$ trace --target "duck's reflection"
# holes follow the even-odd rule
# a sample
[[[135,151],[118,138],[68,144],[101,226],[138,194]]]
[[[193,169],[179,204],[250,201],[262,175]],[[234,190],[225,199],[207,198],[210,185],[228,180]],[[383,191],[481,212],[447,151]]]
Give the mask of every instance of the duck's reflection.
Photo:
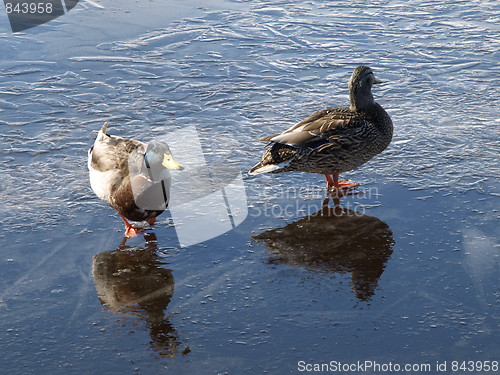
[[[270,263],[304,267],[319,271],[337,273],[350,273],[353,291],[359,300],[366,301],[373,296],[380,277],[391,254],[394,241],[392,233],[388,225],[380,220],[339,206],[337,199],[333,208],[329,207],[327,198],[323,203],[322,209],[312,215],[305,217],[282,228],[270,230],[253,237],[254,241],[261,241],[267,244],[270,252]]]
[[[127,240],[125,237],[117,250],[99,253],[93,257],[92,272],[94,282],[100,301],[110,311],[114,313],[129,314],[139,316],[145,320],[151,336],[151,345],[153,349],[163,355],[171,356],[176,355],[179,343],[176,331],[170,322],[164,317],[164,311],[169,303],[174,291],[174,280],[171,270],[162,267],[163,264],[157,254],[157,245],[154,233],[150,233],[145,236],[146,242],[145,247],[131,247],[126,245]]]

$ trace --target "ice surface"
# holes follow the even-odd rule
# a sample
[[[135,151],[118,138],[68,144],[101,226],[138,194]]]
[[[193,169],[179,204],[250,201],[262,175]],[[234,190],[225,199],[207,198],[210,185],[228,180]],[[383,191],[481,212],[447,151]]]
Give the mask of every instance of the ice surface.
[[[2,139],[4,157],[1,163],[6,177],[2,183],[2,190],[8,199],[2,210],[8,209],[14,216],[22,212],[27,215],[39,205],[56,208],[54,215],[77,194],[90,200],[85,173],[85,149],[103,120],[108,119],[114,132],[141,139],[154,137],[173,127],[193,124],[200,128],[236,140],[231,156],[245,171],[257,160],[262,149],[256,138],[278,132],[324,106],[347,106],[346,83],[351,71],[358,64],[369,64],[386,84],[374,88],[375,99],[389,111],[395,125],[395,140],[387,151],[351,175],[366,181],[396,181],[411,188],[467,191],[478,188],[491,193],[498,182],[499,127],[497,123],[499,91],[495,79],[498,75],[498,35],[493,3],[461,1],[449,3],[432,3],[389,1],[369,3],[353,2],[274,2],[258,1],[245,10],[212,10],[199,17],[187,18],[165,27],[145,32],[136,38],[107,42],[104,54],[70,56],[61,65],[49,60],[4,61],[0,66],[0,108],[3,112]],[[312,182],[321,181],[317,176],[299,177],[292,175],[275,180],[296,182],[305,178]],[[20,42],[15,37],[4,40],[13,49]],[[25,35],[29,42],[38,43],[35,35]]]

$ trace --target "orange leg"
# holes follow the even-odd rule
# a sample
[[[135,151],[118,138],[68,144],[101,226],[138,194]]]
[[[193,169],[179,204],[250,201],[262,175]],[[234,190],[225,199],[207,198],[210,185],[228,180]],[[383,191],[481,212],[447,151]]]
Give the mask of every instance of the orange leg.
[[[125,232],[125,236],[128,238],[133,238],[139,235],[143,235],[144,234],[142,230],[142,228],[132,226],[127,220],[127,219],[120,215],[120,216],[125,224],[126,228]]]
[[[338,172],[331,175],[324,175],[327,181],[327,187],[333,191],[335,197],[340,197],[357,194],[359,193],[349,192],[350,189],[359,185],[358,183],[350,182],[347,180],[343,180],[339,181],[339,174]]]
[[[327,188],[331,188],[335,186],[334,183],[334,181],[331,175],[325,174],[324,175],[324,176],[327,182]]]
[[[149,225],[154,225],[156,222],[156,217],[151,217],[153,218],[149,218],[145,220]]]

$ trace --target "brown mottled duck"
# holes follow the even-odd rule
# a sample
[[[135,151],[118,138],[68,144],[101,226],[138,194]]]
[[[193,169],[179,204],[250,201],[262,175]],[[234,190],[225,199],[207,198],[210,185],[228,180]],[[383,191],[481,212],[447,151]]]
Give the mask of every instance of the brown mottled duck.
[[[347,195],[347,190],[358,184],[345,180],[339,181],[339,174],[348,171],[356,169],[384,150],[391,143],[393,132],[393,126],[391,118],[379,104],[375,102],[371,90],[373,85],[381,83],[368,66],[359,66],[354,70],[348,83],[350,104],[350,108],[328,108],[315,113],[280,134],[264,137],[258,140],[271,143],[271,147],[263,155],[261,161],[250,170],[249,174],[270,173],[279,173],[291,171],[298,171],[323,174],[326,179],[328,188],[334,189],[338,195]]]

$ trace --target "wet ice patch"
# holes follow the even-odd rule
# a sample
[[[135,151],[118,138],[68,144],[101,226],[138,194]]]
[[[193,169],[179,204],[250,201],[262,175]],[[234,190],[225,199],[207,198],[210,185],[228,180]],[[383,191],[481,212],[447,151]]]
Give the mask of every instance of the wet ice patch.
[[[466,228],[462,229],[464,257],[464,266],[465,270],[472,281],[478,293],[478,298],[484,306],[489,306],[495,298],[495,292],[496,285],[490,283],[489,281],[494,279],[498,272],[498,262],[493,261],[500,255],[500,248],[498,243],[495,243],[495,236],[484,233],[477,229],[469,229]]]

